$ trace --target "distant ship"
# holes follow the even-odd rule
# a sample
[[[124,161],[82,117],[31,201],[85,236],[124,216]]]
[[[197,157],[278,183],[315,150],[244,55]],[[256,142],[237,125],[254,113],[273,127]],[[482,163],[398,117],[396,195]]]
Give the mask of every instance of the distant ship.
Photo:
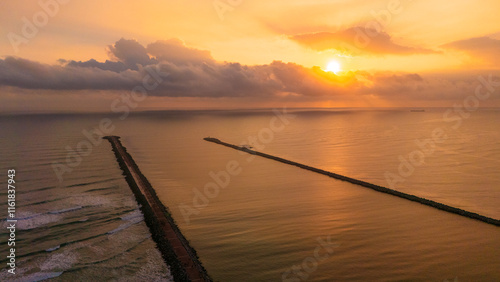
[[[413,109],[411,110],[409,111],[411,112],[425,112],[425,109]]]

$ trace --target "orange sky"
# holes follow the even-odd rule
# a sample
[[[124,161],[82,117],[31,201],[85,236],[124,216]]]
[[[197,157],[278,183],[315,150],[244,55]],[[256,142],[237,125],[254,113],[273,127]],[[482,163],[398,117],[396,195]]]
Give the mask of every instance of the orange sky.
[[[445,106],[473,91],[478,76],[499,75],[500,51],[500,2],[495,0],[441,2],[422,0],[406,0],[312,1],[302,0],[270,1],[256,0],[196,1],[156,0],[138,1],[50,0],[22,1],[2,1],[0,5],[0,97],[5,111],[14,111],[30,101],[38,101],[41,109],[72,109],[70,101],[92,99],[80,107],[96,108],[109,108],[109,102],[128,89],[126,84],[110,87],[88,77],[103,77],[98,73],[89,73],[96,67],[80,64],[77,70],[64,64],[94,60],[98,62],[128,60],[127,67],[107,74],[120,82],[142,72],[135,64],[164,64],[174,62],[169,71],[183,73],[189,71],[196,75],[196,81],[207,79],[197,87],[185,88],[191,82],[180,79],[168,87],[158,88],[142,106],[161,105],[167,108],[201,104],[213,107],[236,107],[241,104],[257,107],[288,103],[297,106],[415,106]],[[333,59],[342,65],[341,79],[319,74],[313,67],[324,69]],[[118,52],[130,52],[140,50],[156,61],[138,62]],[[222,73],[213,76],[201,65],[207,63]],[[290,76],[301,76],[302,85],[290,86]],[[122,44],[123,49],[109,49],[122,39],[137,41]],[[151,52],[157,55],[168,50],[172,56],[155,57]],[[464,91],[453,97],[451,86]],[[213,91],[202,91],[216,78],[216,84],[211,84]],[[241,64],[242,69],[231,68],[230,62]],[[264,96],[251,93],[261,90]],[[245,77],[239,79],[229,71]],[[50,74],[49,80],[40,73]],[[160,41],[152,48],[147,46]],[[283,65],[272,64],[279,60]],[[34,83],[38,80],[48,83]],[[37,68],[44,71],[33,72]]]

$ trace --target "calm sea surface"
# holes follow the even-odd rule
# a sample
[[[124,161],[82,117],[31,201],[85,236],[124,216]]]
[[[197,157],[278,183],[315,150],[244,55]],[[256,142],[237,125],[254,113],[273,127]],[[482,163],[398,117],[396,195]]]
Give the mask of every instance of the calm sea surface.
[[[295,110],[285,114],[268,111],[209,111],[136,113],[123,120],[114,115],[36,115],[0,117],[0,181],[6,185],[8,169],[16,169],[16,216],[18,220],[16,234],[16,276],[7,273],[7,189],[0,191],[1,230],[0,235],[0,261],[3,265],[0,280],[36,281],[51,278],[57,281],[91,280],[150,281],[170,280],[170,274],[154,244],[133,195],[123,177],[108,143],[102,142],[59,180],[53,170],[53,163],[66,164],[69,151],[86,138],[82,132],[97,127],[103,118],[109,118],[114,128],[112,134],[121,136],[124,144],[172,214],[178,225],[197,252],[208,273],[218,281],[500,281],[500,231],[497,227],[384,194],[298,168],[247,154],[202,140],[209,135],[234,144],[248,144],[257,150],[443,203],[500,220],[500,110],[479,110],[464,119],[453,113],[443,120],[444,109],[429,109],[424,112],[411,112],[406,109],[366,110],[338,110]]]

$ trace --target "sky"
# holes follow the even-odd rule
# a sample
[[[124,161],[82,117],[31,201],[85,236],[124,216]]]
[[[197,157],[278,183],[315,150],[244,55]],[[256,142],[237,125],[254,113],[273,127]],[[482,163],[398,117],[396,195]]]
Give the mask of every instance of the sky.
[[[206,1],[184,0],[106,1],[84,0],[0,1],[0,113],[115,111],[124,104],[134,110],[296,107],[448,107],[472,101],[482,107],[500,107],[500,46],[500,2],[496,0],[465,1],[391,0],[275,0],[210,0]],[[332,64],[339,66],[336,70],[327,68]]]

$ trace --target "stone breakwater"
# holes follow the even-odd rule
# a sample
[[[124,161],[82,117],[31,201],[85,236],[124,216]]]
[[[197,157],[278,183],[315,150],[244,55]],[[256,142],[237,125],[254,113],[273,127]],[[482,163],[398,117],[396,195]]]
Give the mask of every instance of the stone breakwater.
[[[129,185],[141,206],[141,210],[144,215],[145,221],[151,232],[153,238],[165,261],[169,266],[175,281],[212,281],[199,260],[195,250],[189,244],[178,228],[166,207],[162,204],[148,180],[140,171],[137,165],[131,156],[126,150],[121,143],[118,136],[108,136],[102,137],[111,143],[112,149]]]
[[[398,191],[349,177],[338,174],[313,167],[278,157],[264,153],[249,149],[248,147],[243,146],[239,146],[224,142],[216,138],[208,137],[203,140],[228,147],[251,154],[294,166],[331,177],[340,180],[344,181],[377,191],[395,196],[429,206],[438,209],[480,221],[497,226],[500,226],[500,220],[491,218],[475,213],[440,203],[434,201]]]

